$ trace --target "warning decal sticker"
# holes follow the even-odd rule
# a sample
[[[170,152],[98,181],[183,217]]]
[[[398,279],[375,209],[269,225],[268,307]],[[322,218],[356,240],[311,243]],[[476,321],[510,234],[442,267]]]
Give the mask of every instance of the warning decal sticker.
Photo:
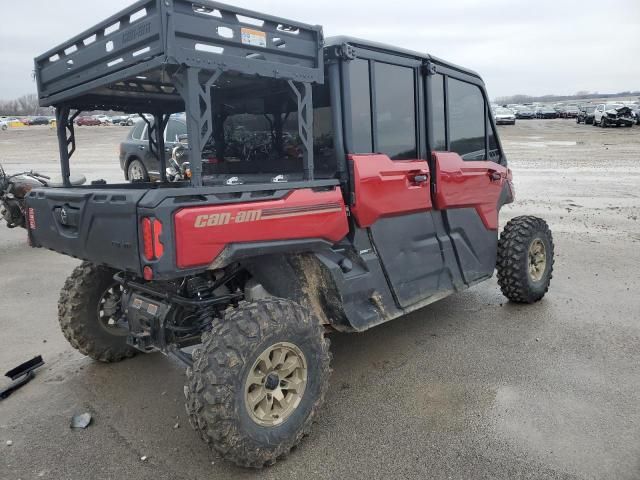
[[[247,28],[241,28],[241,40],[242,44],[260,47],[265,48],[267,47],[267,42],[266,33],[264,32]]]

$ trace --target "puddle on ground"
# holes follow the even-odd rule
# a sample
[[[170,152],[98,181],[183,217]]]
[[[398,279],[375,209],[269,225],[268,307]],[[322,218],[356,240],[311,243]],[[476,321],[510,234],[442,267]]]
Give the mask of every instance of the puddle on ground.
[[[534,148],[545,148],[551,146],[576,146],[578,143],[575,141],[548,141],[544,142],[540,141],[532,141],[530,142],[512,142],[512,145],[524,146]],[[532,136],[528,138],[533,138]]]

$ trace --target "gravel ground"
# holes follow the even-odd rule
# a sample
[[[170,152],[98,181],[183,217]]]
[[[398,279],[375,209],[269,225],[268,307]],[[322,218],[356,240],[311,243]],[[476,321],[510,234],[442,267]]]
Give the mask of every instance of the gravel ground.
[[[358,335],[332,334],[333,368],[332,383],[323,412],[310,437],[285,461],[259,473],[234,468],[212,454],[188,425],[182,402],[183,368],[174,361],[158,355],[141,356],[118,365],[98,365],[68,347],[57,327],[56,304],[60,287],[77,261],[47,251],[28,249],[23,232],[0,228],[0,367],[1,373],[36,354],[43,354],[47,363],[31,384],[0,404],[0,478],[5,479],[122,479],[342,478],[543,479],[640,479],[640,298],[636,293],[640,287],[640,129],[599,129],[565,120],[529,121],[499,129],[516,181],[517,203],[503,209],[502,222],[517,214],[537,214],[547,219],[554,233],[557,254],[555,275],[547,298],[532,307],[506,303],[494,279],[393,322]],[[10,172],[27,165],[48,174],[57,171],[55,135],[45,127],[0,132],[0,160]],[[118,127],[78,128],[78,152],[73,164],[90,178],[120,179],[116,147],[127,131]],[[95,420],[87,430],[71,431],[68,426],[71,415],[89,410]]]

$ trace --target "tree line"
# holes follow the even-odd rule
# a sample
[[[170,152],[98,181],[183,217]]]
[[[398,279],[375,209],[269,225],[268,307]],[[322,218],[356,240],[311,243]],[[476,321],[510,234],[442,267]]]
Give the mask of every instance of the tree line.
[[[640,97],[640,91],[628,91],[609,94],[605,94],[596,92],[580,91],[573,95],[558,95],[552,94],[540,96],[533,96],[520,94],[509,96],[496,97],[494,101],[499,104],[520,104],[537,102],[544,103],[563,101],[608,98],[627,97]]]
[[[16,116],[39,115],[47,115],[51,114],[51,109],[39,106],[38,98],[36,94],[27,94],[18,98],[10,100],[0,100],[0,115],[5,116]]]

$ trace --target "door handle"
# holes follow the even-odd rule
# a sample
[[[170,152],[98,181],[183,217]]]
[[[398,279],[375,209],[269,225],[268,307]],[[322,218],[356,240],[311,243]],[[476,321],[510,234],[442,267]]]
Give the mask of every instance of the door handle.
[[[491,181],[498,181],[502,179],[502,175],[500,172],[493,170],[489,170],[488,173],[488,175]]]
[[[143,146],[138,146],[138,149],[142,151],[146,150],[145,149],[145,147]]]
[[[428,181],[428,175],[424,174],[418,174],[413,177],[413,181],[418,184],[425,183]]]
[[[427,171],[421,170],[417,170],[415,171],[409,172],[407,176],[410,182],[420,185],[421,184],[427,183],[429,179],[429,174]]]

